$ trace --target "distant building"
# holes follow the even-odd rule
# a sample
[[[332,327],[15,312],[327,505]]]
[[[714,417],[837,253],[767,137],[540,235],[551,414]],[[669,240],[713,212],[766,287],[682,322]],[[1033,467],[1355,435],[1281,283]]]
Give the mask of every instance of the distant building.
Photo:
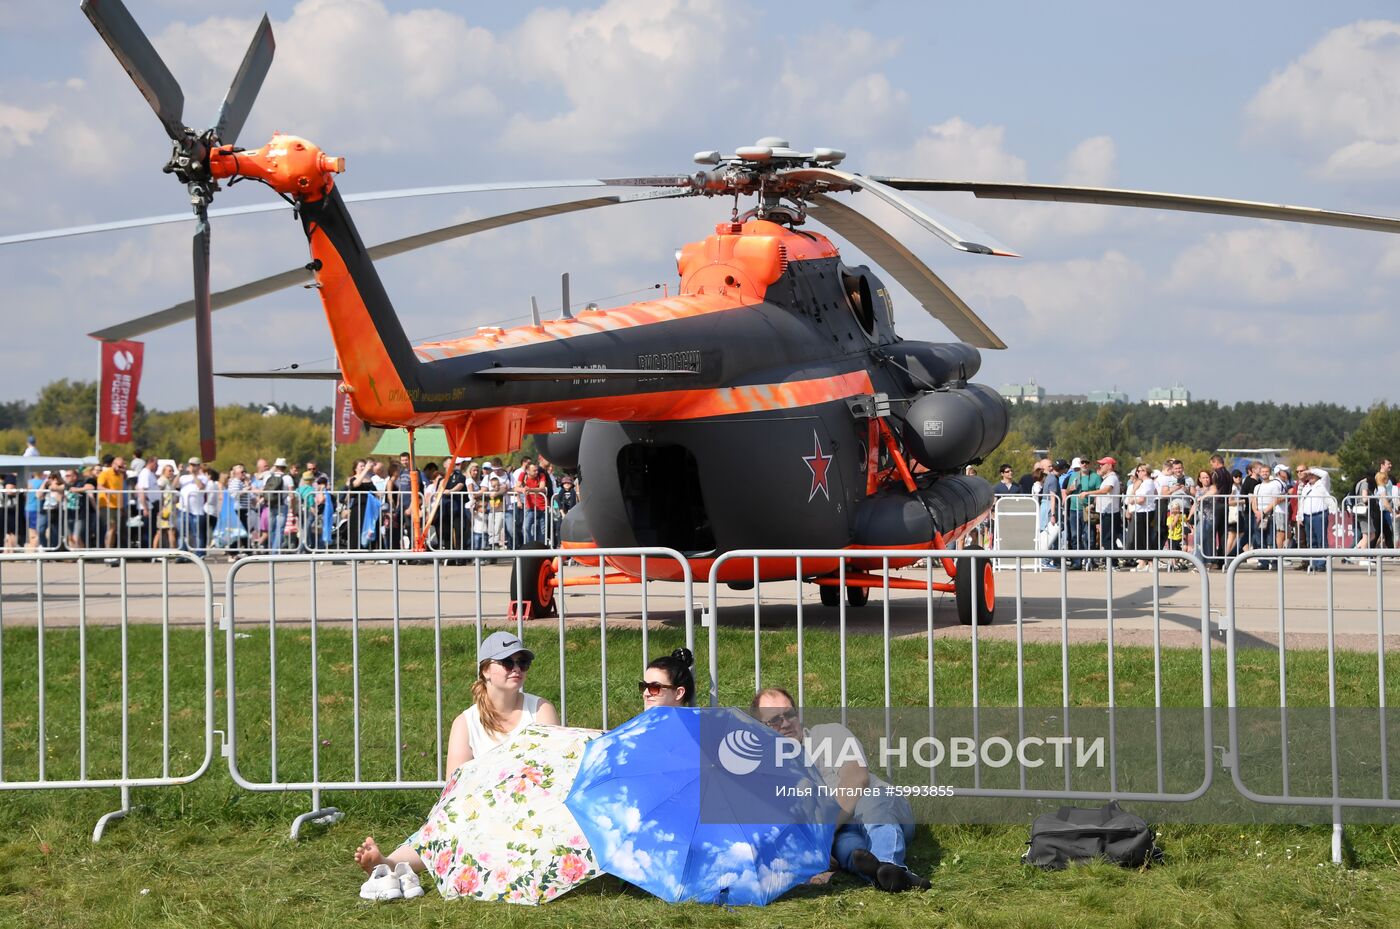
[[[1183,386],[1179,384],[1169,388],[1152,388],[1148,394],[1147,401],[1148,405],[1167,407],[1187,406],[1190,402],[1190,392]]]
[[[1130,402],[1127,393],[1115,389],[1106,391],[1091,391],[1086,398],[1087,402],[1100,405],[1123,403],[1124,404]]]
[[[999,387],[999,394],[1011,404],[1025,403],[1041,403],[1045,402],[1046,393],[1043,387],[1038,386],[1033,380],[1027,384],[1022,385],[1012,384],[1004,384]]]
[[[1082,403],[1086,401],[1086,395],[1080,394],[1052,394],[1046,393],[1043,398],[1043,402],[1048,404],[1055,403]]]

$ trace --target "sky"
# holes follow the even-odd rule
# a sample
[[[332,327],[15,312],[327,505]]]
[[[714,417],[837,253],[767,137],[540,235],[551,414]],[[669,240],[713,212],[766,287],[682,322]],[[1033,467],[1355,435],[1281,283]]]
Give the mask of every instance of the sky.
[[[344,193],[456,183],[694,172],[693,152],[741,147],[767,135],[847,151],[846,171],[941,178],[1084,184],[1247,199],[1400,216],[1400,9],[1382,2],[1095,3],[808,2],[798,6],[723,0],[620,0],[550,5],[311,0],[206,5],[168,0],[126,0],[185,91],[187,124],[209,123],[264,9],[276,32],[277,57],[239,142],[256,148],[275,130],[304,135],[347,161]],[[1009,345],[984,352],[981,382],[1037,382],[1053,394],[1118,388],[1141,400],[1151,388],[1181,383],[1198,399],[1394,403],[1400,236],[1148,210],[974,200],[969,194],[914,194],[916,200],[990,233],[1024,257],[966,256],[911,228],[906,241]],[[0,1],[0,235],[181,211],[185,191],[161,171],[169,145],[153,115],[75,2]],[[618,206],[496,231],[384,261],[379,270],[412,338],[528,321],[530,296],[557,313],[560,272],[571,273],[573,301],[617,305],[677,286],[673,252],[729,216],[727,201],[699,199]],[[99,349],[84,333],[188,299],[190,224],[0,247],[0,283],[7,337],[0,341],[0,400],[30,398],[50,379],[96,377]],[[331,365],[334,352],[315,291],[295,289],[214,313],[216,370]],[[305,237],[287,212],[214,220],[212,275],[215,291],[306,263]],[[367,244],[570,196],[519,192],[365,204],[353,212]],[[149,334],[141,400],[157,410],[191,407],[194,393],[193,322]],[[218,381],[218,402],[329,404],[331,385]],[[949,333],[895,286],[896,325],[904,338],[947,341]],[[215,207],[257,203],[273,195],[251,183],[220,192]],[[890,216],[860,194],[847,202],[884,221]]]

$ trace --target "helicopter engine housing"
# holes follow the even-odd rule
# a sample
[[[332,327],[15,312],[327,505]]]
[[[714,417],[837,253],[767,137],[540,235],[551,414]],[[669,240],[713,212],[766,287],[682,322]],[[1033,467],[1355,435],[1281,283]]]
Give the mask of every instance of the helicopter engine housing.
[[[979,384],[968,384],[924,393],[910,405],[903,418],[901,431],[907,453],[932,471],[951,471],[981,459],[995,449],[1005,437],[1009,428],[1009,414],[1005,400],[992,388]]]

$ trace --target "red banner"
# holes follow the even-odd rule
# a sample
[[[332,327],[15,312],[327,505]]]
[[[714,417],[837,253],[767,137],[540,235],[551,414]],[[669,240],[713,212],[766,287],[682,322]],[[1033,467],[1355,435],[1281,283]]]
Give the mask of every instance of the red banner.
[[[335,442],[338,446],[352,443],[358,440],[361,432],[362,423],[353,410],[348,392],[343,391],[343,383],[338,385],[336,395],[335,416],[333,426]]]
[[[102,341],[101,378],[99,386],[99,437],[102,442],[129,443],[132,439],[132,425],[136,411],[137,397],[143,361],[143,343],[134,341]]]

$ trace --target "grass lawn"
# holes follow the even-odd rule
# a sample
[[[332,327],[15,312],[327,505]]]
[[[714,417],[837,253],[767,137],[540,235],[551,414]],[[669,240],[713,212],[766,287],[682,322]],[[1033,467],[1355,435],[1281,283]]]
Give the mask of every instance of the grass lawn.
[[[392,844],[418,825],[435,797],[434,791],[329,792],[325,799],[345,811],[346,820],[295,843],[286,838],[290,820],[308,809],[308,794],[255,793],[235,787],[217,751],[209,774],[188,786],[137,790],[132,818],[113,825],[99,846],[88,840],[96,818],[117,805],[115,789],[6,793],[0,803],[0,925],[264,927],[475,924],[549,926],[1015,926],[1392,926],[1400,924],[1400,829],[1383,825],[1348,828],[1351,871],[1328,867],[1330,827],[1163,825],[1166,864],[1140,873],[1096,865],[1050,875],[1020,867],[1025,825],[921,826],[909,862],[934,881],[932,892],[892,897],[839,876],[826,888],[802,888],[765,909],[670,906],[606,877],[540,909],[443,903],[434,893],[416,902],[365,906],[354,896],[360,879],[349,853],[366,833]],[[405,628],[398,643],[397,667],[404,719],[399,735],[393,729],[395,643],[389,627],[363,626],[359,639],[360,777],[436,778],[435,641],[431,628]],[[130,773],[139,776],[191,773],[203,755],[203,643],[197,632],[171,632],[169,681],[162,678],[160,629],[141,625],[130,630]],[[352,639],[343,628],[320,630],[316,713],[322,778],[348,778],[356,772]],[[3,774],[9,782],[37,775],[37,631],[11,627],[3,635]],[[302,780],[311,770],[310,632],[288,627],[276,639],[279,780]],[[48,630],[44,665],[46,776],[74,777],[80,765],[77,632]],[[237,641],[237,763],[250,781],[269,779],[272,705],[268,632],[253,628]],[[87,775],[109,776],[120,771],[119,630],[95,627],[87,632]],[[565,639],[568,723],[600,725],[599,633],[579,628]],[[608,632],[610,725],[634,712],[642,642],[635,631]],[[806,704],[836,706],[840,693],[836,637],[826,630],[807,630],[802,657]],[[467,701],[476,633],[466,626],[443,629],[441,646],[446,724]],[[883,707],[882,643],[876,636],[849,637],[847,692],[852,706]],[[908,638],[892,642],[891,704],[926,706],[929,674],[926,639]],[[720,700],[743,704],[752,693],[753,632],[724,628],[720,633]],[[968,704],[971,674],[968,642],[938,641],[932,666],[939,705]],[[1069,649],[1072,705],[1103,706],[1109,691],[1105,649],[1087,644]],[[1015,646],[981,643],[980,698],[984,705],[1016,705]],[[1152,706],[1154,677],[1150,650],[1120,648],[1115,657],[1116,700],[1120,706]],[[1026,706],[1059,706],[1062,656],[1059,646],[1026,646]],[[1200,706],[1201,653],[1169,650],[1162,655],[1162,691],[1168,706]],[[1276,653],[1264,650],[1241,657],[1241,704],[1277,707]],[[1321,653],[1291,652],[1289,704],[1326,705],[1325,658]],[[763,680],[796,689],[798,649],[792,629],[762,634]],[[1375,706],[1375,658],[1339,655],[1340,703]],[[529,689],[559,701],[558,642],[544,627],[526,635],[538,655]],[[225,727],[223,643],[215,646],[216,728]],[[678,630],[653,630],[649,650],[655,656],[682,643]],[[1215,700],[1224,702],[1223,655],[1212,663]],[[172,708],[168,740],[159,710],[167,684]],[[1400,697],[1399,675],[1388,675],[1389,703]]]

